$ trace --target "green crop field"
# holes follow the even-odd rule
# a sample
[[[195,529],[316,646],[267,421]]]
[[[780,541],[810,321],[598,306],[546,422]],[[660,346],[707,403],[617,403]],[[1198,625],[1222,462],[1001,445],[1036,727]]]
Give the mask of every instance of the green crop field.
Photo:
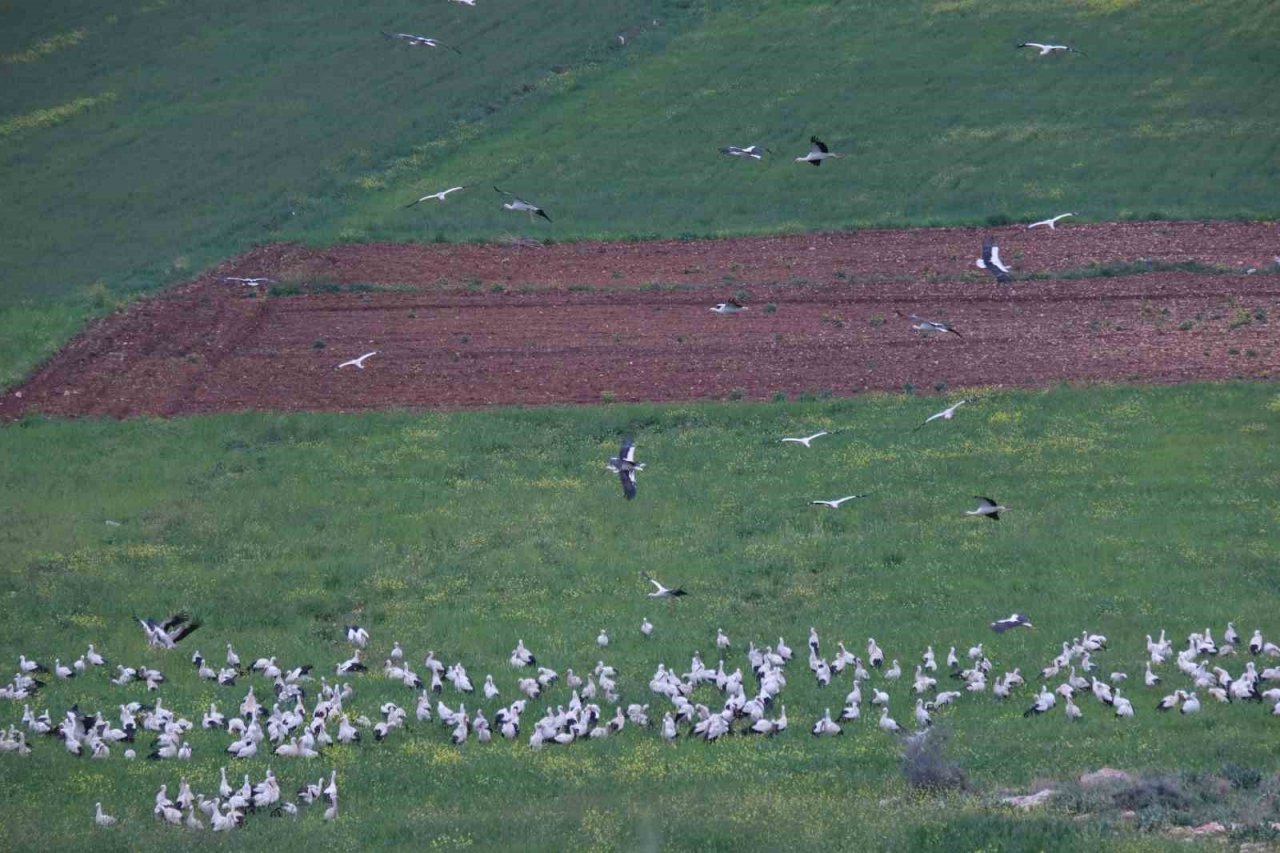
[[[851,683],[848,672],[820,690],[798,653],[782,695],[791,728],[774,739],[664,745],[655,729],[535,752],[525,742],[542,708],[569,702],[563,685],[530,704],[520,742],[452,746],[439,723],[413,723],[381,744],[329,748],[321,758],[230,761],[233,779],[274,768],[288,790],[335,767],[344,793],[341,817],[329,826],[314,808],[295,823],[254,815],[241,833],[257,846],[605,849],[676,847],[775,849],[992,849],[1160,846],[1163,836],[1119,831],[1102,816],[1076,823],[1067,804],[1025,819],[991,805],[1000,791],[1104,766],[1195,775],[1275,770],[1280,751],[1270,704],[1208,705],[1197,718],[1156,714],[1157,697],[1190,682],[1166,663],[1164,688],[1143,688],[1144,634],[1166,629],[1175,642],[1207,626],[1219,640],[1226,621],[1276,637],[1279,396],[1265,384],[982,393],[953,420],[910,431],[938,402],[899,394],[807,403],[628,406],[455,414],[336,416],[249,415],[117,422],[27,420],[4,428],[0,552],[0,649],[68,663],[92,641],[114,662],[160,666],[170,678],[159,693],[108,686],[104,670],[47,686],[32,708],[108,712],[127,699],[155,699],[196,720],[210,700],[231,711],[252,682],[261,698],[271,691],[260,677],[223,689],[199,680],[187,657],[197,649],[218,664],[228,641],[247,659],[276,654],[284,665],[311,663],[332,683],[334,665],[347,656],[343,624],[367,626],[375,664],[398,640],[416,668],[429,648],[447,663],[465,662],[476,685],[493,673],[501,699],[464,698],[469,709],[491,711],[516,697],[509,652],[522,638],[550,668],[586,673],[602,658],[618,668],[622,702],[648,702],[657,721],[668,705],[646,687],[660,661],[684,672],[697,649],[713,667],[718,626],[734,640],[725,665],[746,667],[745,646],[785,639],[799,651],[815,625],[829,657],[840,640],[860,655],[872,635],[908,672],[888,689],[895,718],[911,723],[910,671],[928,643],[939,655],[983,641],[999,672],[1019,666],[1030,682],[1005,704],[984,692],[934,716],[953,735],[948,754],[970,777],[968,793],[917,796],[903,780],[897,740],[877,729],[869,705],[841,739],[812,739],[807,730],[827,706],[837,714]],[[73,759],[53,740],[37,739],[32,756],[0,755],[0,812],[9,849],[191,844],[149,816],[153,791],[187,774],[199,791],[213,790],[229,735],[194,731],[191,763],[106,760]],[[1024,720],[1042,666],[1085,629],[1111,638],[1098,666],[1128,672],[1137,717],[1122,721],[1090,697],[1076,725],[1060,713]],[[173,653],[147,649],[132,616],[162,616],[186,608],[205,623]],[[353,678],[349,712],[373,717],[388,699],[414,710],[414,692],[375,673]],[[603,464],[623,434],[637,435],[640,496],[628,503]],[[1138,811],[1140,824],[1162,827],[1218,807],[1202,801],[1182,811],[1160,803]],[[974,494],[990,494],[1010,507],[999,522],[964,516]],[[1031,614],[1037,628],[996,636],[985,625],[1015,609]],[[642,570],[690,594],[677,602],[649,600]],[[89,833],[95,801],[124,821],[108,835]],[[807,449],[778,443],[778,437],[839,429]],[[834,512],[807,502],[865,491],[869,496]],[[1251,804],[1250,821],[1280,820],[1265,797]],[[18,721],[21,703],[4,705],[0,726]],[[637,629],[646,616],[657,628],[648,640]],[[613,637],[606,651],[594,643],[601,628]],[[693,699],[719,706],[711,687]]]

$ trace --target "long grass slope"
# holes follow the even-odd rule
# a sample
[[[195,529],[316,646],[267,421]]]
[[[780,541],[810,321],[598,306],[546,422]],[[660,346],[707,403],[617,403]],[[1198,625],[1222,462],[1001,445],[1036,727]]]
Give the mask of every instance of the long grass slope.
[[[503,227],[556,237],[717,234],[858,226],[1029,221],[1069,210],[1085,221],[1137,217],[1214,218],[1276,214],[1268,189],[1276,180],[1280,77],[1269,57],[1280,23],[1257,4],[975,2],[778,2],[725,5],[698,27],[675,37],[661,54],[612,67],[500,133],[376,175],[388,185],[432,186],[453,176],[493,175],[518,184],[559,215],[554,228],[523,227],[491,204],[406,219],[393,209],[382,187],[370,187],[341,220],[344,235],[399,240],[484,237]],[[816,167],[792,162],[807,152],[813,134],[847,157]],[[715,149],[728,144],[769,146],[775,153],[760,162],[721,156]],[[1084,53],[1044,56],[1014,46],[1029,39],[1074,44]]]

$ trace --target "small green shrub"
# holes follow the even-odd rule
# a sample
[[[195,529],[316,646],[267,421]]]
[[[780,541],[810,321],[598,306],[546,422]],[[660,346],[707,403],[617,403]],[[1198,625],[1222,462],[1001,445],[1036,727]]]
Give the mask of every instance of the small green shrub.
[[[946,747],[949,740],[949,731],[939,727],[929,727],[905,736],[902,742],[902,768],[907,782],[912,788],[933,791],[966,788],[968,778],[960,766],[946,758]]]

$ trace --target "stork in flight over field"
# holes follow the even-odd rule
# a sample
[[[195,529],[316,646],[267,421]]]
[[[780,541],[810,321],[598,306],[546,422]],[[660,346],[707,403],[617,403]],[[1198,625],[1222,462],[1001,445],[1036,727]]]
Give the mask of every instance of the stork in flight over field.
[[[979,505],[975,510],[965,511],[965,515],[978,516],[985,516],[992,520],[999,520],[999,512],[1008,509],[989,497],[979,496],[973,496],[979,501]]]
[[[647,581],[655,587],[655,591],[647,594],[650,598],[673,598],[683,596],[687,594],[682,588],[669,589],[646,573],[642,572],[642,578]]]
[[[844,157],[846,155],[830,152],[828,146],[815,136],[811,136],[811,147],[809,152],[805,156],[795,158],[795,162],[802,162],[809,163],[815,166],[820,166],[824,160]]]
[[[928,417],[919,425],[914,430],[919,430],[932,421],[939,418],[947,420],[952,419],[957,409],[970,401],[966,398],[961,400],[941,411]]]
[[[428,200],[435,199],[443,202],[448,195],[467,188],[466,185],[452,187],[432,194],[425,195],[412,203],[406,206],[407,209]]]
[[[493,188],[500,193],[509,196],[511,201],[503,204],[503,207],[510,210],[529,213],[531,221],[536,214],[536,216],[540,216],[550,222],[550,218],[543,209],[514,195],[514,194],[496,187]]]
[[[201,626],[201,622],[197,620],[192,621],[189,615],[184,612],[180,612],[162,621],[134,617],[144,630],[149,645],[166,649],[174,649],[176,644]]]
[[[810,501],[810,505],[821,505],[833,509],[837,509],[845,502],[855,499],[867,497],[867,494],[859,495],[855,494],[837,499],[829,500],[816,500]]]
[[[634,461],[635,449],[635,443],[633,437],[627,437],[622,442],[618,455],[610,459],[606,466],[609,471],[618,473],[625,498],[630,501],[635,498],[637,492],[636,488],[635,475],[644,468],[644,463],[638,463]]]
[[[1012,628],[1020,627],[1035,628],[1026,615],[1015,612],[1008,617],[997,620],[990,624],[991,629],[996,633],[1001,634]]]
[[[719,303],[708,310],[722,315],[731,314],[735,314],[749,309],[736,300],[730,300],[726,302]]]
[[[720,153],[733,157],[743,157],[761,161],[764,152],[773,153],[771,149],[763,148],[757,145],[752,145],[744,148],[732,145],[718,149]]]
[[[362,355],[357,358],[344,362],[338,365],[339,369],[349,366],[354,366],[360,369],[364,369],[364,361],[374,355],[378,355],[380,351],[372,351]]]
[[[407,41],[412,46],[426,46],[434,48],[443,47],[453,51],[461,56],[461,52],[458,48],[442,43],[437,39],[414,34],[402,33],[391,33],[383,31],[384,38],[393,39],[399,39]]]
[[[264,277],[235,277],[223,277],[221,281],[236,282],[248,287],[257,287],[265,283],[276,283],[275,279]]]
[[[827,431],[820,431],[816,433],[805,437],[785,437],[780,440],[783,442],[801,444],[807,448],[809,448],[812,441],[820,437],[831,434]]]
[[[999,249],[993,237],[987,236],[983,242],[982,255],[976,262],[977,267],[989,270],[1000,284],[1010,283],[1009,268],[1002,263],[999,256]]]
[[[958,337],[963,337],[960,333],[953,328],[949,323],[930,321],[912,313],[908,318],[913,321],[912,329],[923,332],[948,332],[954,334]],[[904,316],[899,312],[895,312],[900,316]]]
[[[1016,45],[1016,49],[1027,48],[1039,49],[1039,56],[1045,56],[1057,51],[1068,52],[1074,52],[1084,56],[1083,53],[1070,46],[1064,45],[1046,44],[1040,43],[1027,42]]]
[[[1035,222],[1026,226],[1030,229],[1041,226],[1047,226],[1052,230],[1056,230],[1056,222],[1067,217],[1075,216],[1075,213],[1064,213],[1051,218]]]

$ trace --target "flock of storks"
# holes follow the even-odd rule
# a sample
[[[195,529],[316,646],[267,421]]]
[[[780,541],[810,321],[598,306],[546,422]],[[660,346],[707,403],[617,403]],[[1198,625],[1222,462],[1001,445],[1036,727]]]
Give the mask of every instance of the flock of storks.
[[[345,628],[351,655],[332,667],[340,682],[315,674],[312,665],[286,665],[267,654],[246,665],[228,643],[225,665],[216,666],[196,651],[187,676],[215,684],[220,698],[201,713],[185,716],[165,706],[161,692],[170,678],[156,666],[116,664],[110,683],[126,692],[115,712],[72,705],[57,716],[30,708],[48,687],[112,666],[93,645],[68,666],[56,657],[51,667],[20,654],[14,678],[0,689],[0,698],[23,703],[22,722],[0,730],[0,755],[26,756],[40,743],[59,743],[64,751],[83,760],[135,759],[141,749],[149,761],[183,763],[212,747],[206,736],[198,751],[190,742],[193,731],[222,732],[231,740],[218,749],[230,761],[269,756],[291,761],[321,758],[327,750],[374,748],[386,739],[404,737],[411,725],[439,721],[455,745],[525,738],[532,749],[615,736],[626,728],[653,729],[668,743],[684,736],[711,741],[733,734],[778,736],[789,730],[783,695],[794,651],[784,643],[737,646],[747,669],[734,659],[734,645],[722,629],[715,634],[718,663],[710,667],[696,651],[686,672],[660,663],[648,680],[600,661],[579,673],[549,669],[519,640],[508,661],[514,669],[531,672],[502,687],[487,673],[479,697],[461,660],[449,666],[429,651],[416,671],[399,643],[392,644],[381,668],[365,664],[370,632],[355,625]],[[820,690],[846,682],[839,713],[809,714],[813,737],[847,734],[861,718],[864,698],[878,711],[877,728],[894,734],[904,728],[891,715],[892,690],[910,690],[915,727],[930,726],[936,713],[966,696],[988,694],[996,701],[1008,700],[1025,682],[1019,667],[998,669],[981,642],[961,654],[951,645],[941,671],[932,644],[921,652],[912,677],[904,674],[903,658],[889,658],[873,637],[867,639],[865,656],[849,651],[841,640],[832,654],[812,627],[807,644],[808,668]],[[1216,703],[1272,702],[1271,713],[1280,715],[1280,687],[1264,689],[1266,681],[1280,682],[1280,666],[1260,668],[1252,658],[1280,658],[1280,648],[1256,631],[1246,645],[1229,623],[1222,645],[1214,642],[1208,629],[1188,635],[1185,647],[1175,652],[1163,629],[1157,641],[1148,636],[1142,687],[1155,690],[1167,677],[1155,671],[1171,660],[1186,684],[1152,704],[1160,711],[1200,712],[1200,692]],[[216,788],[202,795],[181,775],[175,797],[161,784],[151,810],[156,820],[190,829],[233,830],[255,813],[298,819],[301,805],[321,803],[326,821],[338,816],[337,771],[304,783],[289,796],[270,767],[256,784],[246,772],[242,785],[231,785],[224,765]],[[1068,720],[1085,716],[1077,701],[1092,697],[1114,717],[1133,717],[1135,709],[1123,669],[1104,675],[1096,659],[1107,651],[1107,638],[1087,632],[1062,643],[1061,653],[1039,671],[1041,684],[1024,715],[1049,713],[1061,698]],[[160,655],[172,651],[202,625],[184,612],[162,619],[137,619],[148,646]],[[412,711],[391,700],[358,712],[353,679],[380,678],[412,690]],[[637,497],[636,476],[646,465],[636,461],[634,440],[628,437],[608,463],[628,501]],[[1011,280],[993,237],[985,238],[977,264],[1003,285]],[[842,156],[814,135],[808,153],[794,160],[816,166]],[[391,31],[383,35],[416,46],[462,51],[435,38]],[[509,199],[504,208],[551,220],[543,208],[494,186]],[[645,574],[650,598],[675,602],[687,595]],[[1033,625],[1025,614],[1014,613],[989,625],[996,634]],[[949,325],[912,315],[913,330],[961,335]],[[726,156],[760,160],[769,149],[754,145],[719,149]],[[966,513],[998,521],[1003,505],[980,495],[978,508]],[[1017,46],[1047,53],[1076,52],[1070,46],[1026,42]],[[639,643],[651,642],[658,628],[646,617],[639,627]],[[969,400],[961,400],[917,425],[950,418]],[[468,189],[462,185],[421,196],[408,207]],[[102,828],[118,822],[96,802],[93,820]],[[719,314],[736,314],[746,307],[731,300],[710,309]],[[862,494],[810,502],[834,509]],[[1251,658],[1233,674],[1222,665],[1246,652]],[[781,440],[807,447],[827,432]],[[273,281],[267,278],[227,277],[252,288]],[[340,365],[361,369],[376,350]],[[227,698],[247,680],[250,686],[238,703]],[[1029,226],[1051,228],[1070,212]],[[601,652],[610,645],[607,629],[595,639]],[[443,701],[446,689],[459,700],[455,708]],[[543,705],[541,716],[528,710],[535,700]],[[136,689],[157,695],[146,703]],[[504,688],[517,696],[500,702]]]
[[[184,766],[197,755],[218,750],[226,762],[267,756],[287,763],[320,759],[332,749],[373,749],[388,739],[408,737],[411,729],[438,722],[455,746],[524,739],[533,750],[613,737],[626,729],[653,730],[667,743],[684,737],[711,742],[733,734],[781,736],[790,728],[784,696],[795,651],[785,643],[736,645],[721,628],[711,639],[719,661],[712,667],[695,651],[685,671],[660,662],[646,682],[642,673],[623,673],[602,659],[580,671],[551,669],[520,638],[507,660],[517,675],[501,687],[490,672],[478,692],[462,661],[448,665],[431,650],[416,669],[399,643],[392,643],[380,668],[363,663],[372,638],[364,627],[349,624],[344,631],[351,655],[333,667],[333,682],[309,665],[289,665],[268,654],[249,661],[226,644],[225,666],[214,666],[197,650],[185,672],[216,685],[218,699],[189,717],[166,705],[161,692],[170,679],[157,668],[116,664],[111,684],[125,691],[114,711],[69,706],[59,716],[30,707],[44,689],[113,666],[93,645],[68,667],[56,659],[52,668],[22,654],[13,680],[0,689],[0,697],[23,702],[22,722],[0,730],[0,755],[27,756],[42,742],[56,743],[76,760],[145,759]],[[815,738],[856,732],[866,704],[877,729],[895,735],[908,727],[892,716],[891,705],[910,702],[912,727],[927,728],[942,710],[969,697],[989,696],[997,704],[1011,699],[1027,683],[1019,666],[998,665],[981,641],[960,652],[951,644],[944,657],[927,645],[913,664],[907,656],[893,657],[870,636],[861,655],[840,642],[832,650],[811,627],[807,641],[808,670],[820,692],[831,688],[833,701],[805,725]],[[1140,690],[1156,690],[1175,674],[1186,683],[1150,704],[1157,711],[1202,712],[1201,694],[1214,704],[1270,703],[1273,716],[1280,712],[1279,667],[1256,662],[1280,658],[1280,648],[1255,629],[1247,643],[1229,622],[1219,644],[1208,628],[1190,634],[1179,651],[1161,630],[1158,640],[1148,635]],[[169,781],[159,787],[150,811],[156,820],[178,827],[229,832],[256,815],[298,819],[307,805],[321,804],[325,821],[338,817],[337,769],[315,782],[307,772],[292,795],[269,766],[260,782],[244,772],[242,785],[231,785],[223,763],[216,788],[202,794],[190,783],[197,771],[182,771],[173,797]],[[1061,701],[1066,720],[1081,720],[1085,700],[1095,700],[1101,712],[1121,719],[1135,716],[1137,692],[1128,692],[1129,672],[1100,662],[1108,652],[1107,637],[1085,631],[1061,644],[1061,652],[1039,670],[1040,685],[1022,716],[1048,715]],[[184,612],[162,619],[137,619],[148,646],[163,656],[202,626]],[[384,701],[359,709],[355,684],[366,679],[402,686],[411,702]],[[989,625],[996,634],[1033,626],[1025,614],[1015,613]],[[655,589],[648,597],[675,601],[686,594],[645,575]],[[640,623],[636,643],[652,643],[657,628],[647,617]],[[95,802],[94,823],[107,828],[119,820]],[[608,630],[595,637],[598,653],[611,647]],[[1246,654],[1248,659],[1232,673],[1225,665]],[[230,740],[217,747],[209,738],[219,733]],[[192,743],[195,732],[204,732],[198,750]],[[206,764],[196,770],[209,778],[213,767]]]

